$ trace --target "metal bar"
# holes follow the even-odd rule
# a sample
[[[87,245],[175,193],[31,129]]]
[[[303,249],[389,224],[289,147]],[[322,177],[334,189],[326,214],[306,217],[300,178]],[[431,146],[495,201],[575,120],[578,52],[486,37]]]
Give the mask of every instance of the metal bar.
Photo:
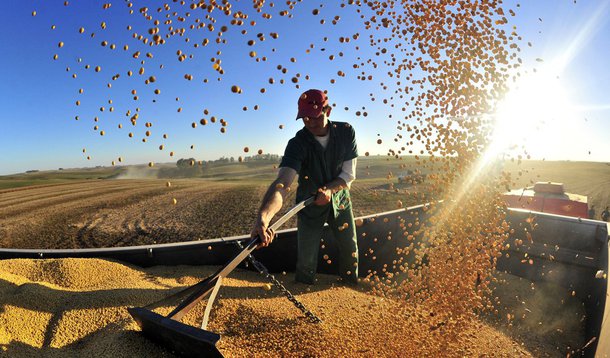
[[[177,302],[178,300],[190,295],[195,292],[200,290],[208,285],[212,275],[204,280],[194,285],[188,287],[177,292],[158,301],[152,303],[143,307],[149,309],[150,309],[168,304],[173,302]]]
[[[314,195],[304,200],[299,203],[280,218],[273,224],[269,227],[274,231],[282,225],[298,212],[304,208],[305,207],[311,204],[315,199]]]
[[[221,277],[225,277],[239,265],[257,246],[259,241],[258,237],[251,239],[246,248],[239,253],[226,265],[215,274],[209,277],[205,280],[201,282],[203,285],[192,293],[192,294],[177,306],[167,317],[175,320],[179,320],[202,299],[212,290],[217,280]]]
[[[260,242],[260,237],[256,236],[250,240],[244,249],[240,252],[222,268],[212,275],[195,285],[162,300],[160,301],[166,301],[171,298],[178,297],[182,297],[190,293],[190,295],[173,310],[167,317],[175,320],[179,320],[202,299],[214,289],[218,280],[227,276],[231,272],[246,258],[254,251]],[[289,219],[306,206],[310,204],[314,201],[314,197],[311,197],[299,203],[285,214],[273,224],[270,228],[274,231]]]
[[[247,258],[250,253],[255,250],[258,245],[261,239],[257,236],[250,241],[245,248],[220,270],[217,274],[219,276],[227,276],[231,272],[246,258]]]
[[[218,277],[213,277],[209,283],[209,284],[197,291],[192,294],[186,299],[182,302],[171,312],[166,317],[178,321],[192,309],[198,302],[206,296],[212,291]]]
[[[217,281],[207,302],[201,327],[204,331],[207,327],[209,316],[217,294],[221,285],[222,285],[223,278],[224,277],[220,276]]]

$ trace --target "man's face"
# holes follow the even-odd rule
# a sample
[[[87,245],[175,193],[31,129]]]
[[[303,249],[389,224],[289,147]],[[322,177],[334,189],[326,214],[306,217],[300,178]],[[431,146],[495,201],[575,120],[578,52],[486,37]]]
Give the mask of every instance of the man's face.
[[[317,136],[323,136],[327,134],[328,130],[328,122],[327,111],[324,111],[321,115],[315,118],[306,118],[308,117],[303,118],[303,122],[306,128],[313,134]]]

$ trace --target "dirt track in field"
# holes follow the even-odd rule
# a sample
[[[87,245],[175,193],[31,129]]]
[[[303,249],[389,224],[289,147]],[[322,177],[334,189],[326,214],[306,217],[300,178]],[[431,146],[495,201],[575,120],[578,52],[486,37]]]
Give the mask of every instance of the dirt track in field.
[[[190,240],[245,233],[235,225],[240,219],[233,215],[238,206],[245,209],[240,211],[240,215],[256,205],[261,195],[261,188],[250,185],[237,185],[200,181],[174,181],[171,187],[166,187],[166,182],[159,180],[93,180],[82,182],[51,186],[22,188],[18,190],[0,192],[0,211],[2,246],[18,248],[72,248],[122,246]],[[243,219],[251,224],[254,213],[251,217]],[[176,205],[171,201],[177,199]]]
[[[163,180],[90,180],[58,185],[36,186],[0,191],[0,246],[12,248],[80,248],[113,247],[186,241],[248,234],[257,210],[268,184],[255,182],[236,182],[201,180],[173,180],[169,188]],[[386,193],[370,190],[368,183],[353,187],[354,212],[358,216],[393,209],[397,200],[388,200],[388,196],[399,196],[394,192]],[[294,203],[294,190],[285,202],[284,209],[291,207]],[[293,219],[283,227],[294,227],[297,222]]]

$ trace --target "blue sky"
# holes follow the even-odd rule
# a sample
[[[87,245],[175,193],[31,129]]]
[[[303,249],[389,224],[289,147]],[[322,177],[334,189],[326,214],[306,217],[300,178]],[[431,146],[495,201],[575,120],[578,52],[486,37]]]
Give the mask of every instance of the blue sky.
[[[243,148],[281,154],[286,143],[303,124],[294,120],[298,95],[308,88],[328,89],[331,102],[337,103],[330,119],[351,122],[356,129],[361,153],[383,154],[403,144],[393,142],[398,114],[380,103],[380,83],[389,82],[383,68],[374,69],[365,62],[372,57],[382,61],[368,45],[368,35],[354,11],[339,8],[337,1],[331,3],[306,1],[296,4],[292,19],[277,15],[285,6],[283,2],[264,10],[274,15],[270,21],[257,17],[250,2],[234,2],[233,11],[244,10],[257,25],[232,26],[221,36],[227,40],[226,46],[213,43],[218,31],[227,19],[216,14],[215,32],[188,29],[184,36],[172,36],[164,46],[148,46],[132,37],[132,33],[146,34],[151,25],[138,12],[143,6],[151,6],[150,14],[156,15],[161,2],[132,1],[134,14],[130,15],[125,2],[112,2],[110,9],[103,9],[101,2],[72,0],[66,7],[63,1],[6,0],[0,16],[0,26],[3,31],[0,92],[0,175],[30,170],[107,165],[121,156],[126,164],[175,161],[180,158],[214,159],[219,157],[244,155]],[[546,88],[562,89],[556,97],[544,99],[562,113],[552,113],[542,106],[531,110],[532,103],[511,103],[510,108],[521,107],[524,120],[512,122],[523,132],[536,133],[526,140],[533,158],[610,161],[610,70],[607,65],[610,54],[610,1],[525,1],[517,9],[514,2],[505,2],[505,9],[516,9],[517,16],[508,18],[522,37],[523,78],[532,75],[535,66],[539,73],[548,73]],[[185,23],[194,24],[196,18],[209,22],[198,12],[168,1],[172,11],[192,13]],[[201,126],[198,120],[213,116],[227,120],[226,133],[220,134],[220,122]],[[224,73],[221,80],[212,67],[211,57],[220,58]],[[135,113],[137,107],[140,111],[136,127],[132,126],[125,112]],[[372,81],[356,80],[361,71],[374,76]],[[360,33],[359,38],[343,44],[338,39]],[[178,50],[194,56],[178,62]],[[212,42],[207,46],[192,47],[205,38]],[[232,85],[240,86],[242,94],[231,93]],[[145,85],[144,79],[155,76],[157,82]],[[537,112],[539,118],[527,119],[526,113]],[[300,74],[298,89],[290,80]],[[368,112],[368,117],[354,115],[357,110]],[[146,143],[141,142],[147,129],[151,131]],[[366,63],[359,69],[352,68],[352,63]],[[137,60],[131,56],[138,49],[142,53]],[[340,16],[336,26],[331,23],[336,14]],[[135,89],[139,99],[134,101],[131,91]],[[194,76],[192,81],[184,79],[185,73]],[[272,31],[280,34],[278,39],[271,38]],[[258,40],[257,33],[264,34],[265,41]],[[256,45],[248,46],[247,40],[256,40]],[[137,74],[141,66],[145,69],[144,75]],[[313,8],[319,9],[319,15],[312,15]],[[256,51],[256,57],[249,57],[249,51]],[[337,76],[338,70],[346,73],[345,77]],[[144,122],[151,122],[153,127],[145,128]],[[183,27],[173,18],[175,28]]]

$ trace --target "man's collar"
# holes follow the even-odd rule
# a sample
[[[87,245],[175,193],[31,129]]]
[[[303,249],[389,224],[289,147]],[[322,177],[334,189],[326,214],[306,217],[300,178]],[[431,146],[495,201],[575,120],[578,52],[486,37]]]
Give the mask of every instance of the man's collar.
[[[304,132],[304,137],[311,141],[315,141],[315,135],[308,130],[304,125],[301,131]],[[329,135],[334,136],[334,132],[333,129],[335,125],[329,119],[328,122],[328,130],[327,135]]]

